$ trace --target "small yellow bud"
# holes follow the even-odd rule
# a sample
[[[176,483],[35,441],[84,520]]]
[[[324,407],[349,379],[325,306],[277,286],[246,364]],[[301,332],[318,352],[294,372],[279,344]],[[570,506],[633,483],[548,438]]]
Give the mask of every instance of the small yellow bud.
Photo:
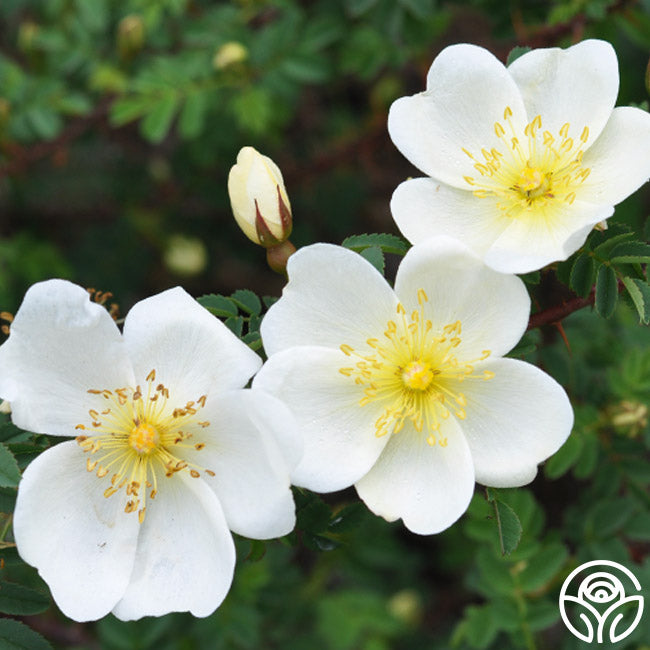
[[[248,59],[248,50],[244,45],[236,41],[230,41],[220,46],[215,53],[213,60],[213,65],[216,70],[222,70],[235,64],[242,63]]]
[[[168,241],[164,256],[164,262],[168,269],[178,275],[189,276],[199,275],[207,266],[208,258],[206,247],[201,239],[194,237],[189,237],[181,235],[172,235]]]
[[[40,30],[39,25],[31,21],[26,21],[19,24],[17,40],[18,47],[22,52],[27,53],[31,52],[34,48],[34,42]]]
[[[11,408],[10,404],[7,400],[3,400],[5,401],[0,402],[0,413],[9,414],[11,413]]]
[[[620,433],[633,437],[637,436],[647,425],[649,412],[647,405],[634,401],[624,400],[612,408],[610,414],[611,422]]]
[[[267,248],[276,246],[288,239],[292,228],[292,220],[291,207],[280,170],[270,158],[262,155],[251,147],[244,147],[239,152],[236,163],[230,170],[228,181],[228,188],[233,214],[239,226],[250,240]]]
[[[388,601],[388,611],[396,618],[408,624],[417,624],[421,617],[422,613],[422,602],[420,596],[415,590],[409,589],[404,589],[394,594]]]
[[[122,18],[118,25],[117,36],[117,44],[118,50],[122,59],[129,59],[139,52],[143,47],[145,39],[145,34],[144,23],[142,17],[136,14],[131,14]]]
[[[0,96],[0,127],[3,127],[8,121],[10,116],[11,110],[11,106],[10,102],[6,99]]]

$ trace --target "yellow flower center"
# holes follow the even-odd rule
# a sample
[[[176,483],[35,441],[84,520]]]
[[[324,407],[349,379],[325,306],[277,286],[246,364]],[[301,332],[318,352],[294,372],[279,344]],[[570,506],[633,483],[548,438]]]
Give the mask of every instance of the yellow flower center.
[[[160,439],[158,432],[156,428],[146,423],[141,423],[134,427],[129,436],[128,442],[133,449],[140,454],[148,454],[157,447]]]
[[[461,321],[444,326],[441,331],[434,331],[431,320],[425,318],[423,310],[428,298],[422,288],[418,292],[419,308],[408,315],[400,302],[396,308],[398,319],[389,321],[382,337],[366,339],[367,350],[356,350],[346,344],[339,346],[343,353],[357,361],[353,366],[340,368],[340,373],[353,379],[364,391],[358,405],[363,406],[378,401],[384,408],[375,423],[375,435],[380,437],[390,433],[398,433],[409,420],[418,432],[425,432],[427,444],[447,446],[447,439],[440,435],[441,422],[452,414],[459,419],[465,419],[467,400],[461,389],[460,383],[469,379],[491,379],[495,374],[489,371],[476,372],[473,364],[487,359],[491,351],[483,350],[480,358],[465,362],[458,359],[457,350],[461,344]]]
[[[480,198],[498,198],[497,206],[506,217],[521,218],[539,217],[550,219],[563,202],[570,204],[575,200],[577,191],[590,173],[590,169],[582,165],[584,148],[589,136],[589,129],[586,125],[577,140],[570,136],[570,123],[565,123],[556,135],[543,129],[541,115],[536,116],[525,128],[523,134],[518,132],[512,122],[512,110],[506,106],[503,117],[504,124],[496,122],[493,130],[504,146],[489,150],[482,148],[480,155],[463,148],[463,152],[473,161],[478,176],[465,176],[465,181],[472,187],[474,195]]]
[[[140,386],[101,390],[91,389],[87,392],[104,400],[106,408],[100,410],[89,409],[90,425],[78,424],[75,428],[89,432],[76,438],[83,451],[89,454],[86,464],[87,471],[94,472],[101,479],[111,474],[110,485],[104,492],[106,499],[124,488],[129,499],[124,512],[137,512],[140,523],[144,522],[147,498],[154,499],[158,490],[158,481],[161,476],[169,478],[182,471],[197,479],[202,471],[209,476],[215,476],[213,471],[194,465],[183,458],[183,451],[190,448],[201,451],[206,443],[190,441],[199,430],[209,426],[209,421],[199,421],[196,415],[205,406],[206,395],[177,408],[169,407],[169,390],[161,383],[155,384],[156,373],[153,369],[147,377],[146,396]]]
[[[430,385],[434,375],[429,364],[421,359],[408,362],[402,373],[402,380],[406,388],[413,390],[425,390]]]

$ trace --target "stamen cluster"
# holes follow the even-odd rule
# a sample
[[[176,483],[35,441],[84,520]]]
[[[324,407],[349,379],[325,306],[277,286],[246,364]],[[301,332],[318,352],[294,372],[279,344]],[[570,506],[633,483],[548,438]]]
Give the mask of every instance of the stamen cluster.
[[[508,217],[517,218],[530,213],[533,208],[542,210],[556,199],[571,204],[575,201],[577,190],[590,174],[590,169],[582,165],[584,150],[589,137],[589,128],[585,125],[577,142],[569,134],[571,126],[568,122],[563,124],[557,137],[547,130],[543,130],[541,116],[537,115],[524,129],[523,139],[513,124],[511,107],[506,107],[503,116],[506,127],[500,122],[494,123],[494,132],[503,144],[503,149],[481,149],[482,160],[463,147],[462,150],[473,162],[480,177],[464,176],[465,181],[473,188],[473,194],[480,198],[495,197],[499,199],[498,207]]]
[[[87,393],[103,398],[107,403],[104,410],[89,409],[90,425],[78,424],[75,428],[90,432],[75,438],[83,451],[89,454],[86,465],[87,471],[96,473],[97,478],[103,478],[111,472],[110,485],[104,492],[106,499],[125,487],[128,497],[124,512],[137,512],[140,523],[144,522],[147,496],[153,500],[158,492],[158,474],[162,473],[167,479],[186,469],[193,478],[199,478],[201,471],[212,477],[215,472],[197,466],[182,458],[184,449],[202,450],[205,446],[205,442],[190,442],[194,435],[189,429],[196,427],[204,428],[210,425],[209,421],[200,421],[195,417],[206,402],[205,394],[181,407],[169,408],[170,391],[161,383],[156,384],[156,371],[152,370],[146,377],[147,387],[145,396],[140,386],[109,389],[90,389]]]
[[[458,360],[457,350],[461,344],[461,321],[456,321],[443,327],[441,331],[434,331],[432,321],[424,316],[423,308],[428,299],[423,289],[418,289],[418,308],[408,315],[402,303],[398,303],[396,310],[398,318],[388,322],[382,338],[367,338],[366,343],[371,351],[357,351],[347,344],[340,345],[342,353],[357,359],[354,366],[340,368],[339,373],[353,378],[356,384],[364,387],[363,396],[359,402],[360,407],[378,401],[384,404],[384,410],[375,423],[375,435],[379,437],[401,431],[407,421],[411,422],[418,432],[425,431],[427,444],[447,446],[447,439],[440,432],[441,422],[453,414],[459,419],[465,419],[466,397],[460,389],[460,383],[467,379],[491,379],[495,374],[490,371],[476,372],[473,364],[488,358],[491,352],[485,349],[480,358],[469,361]]]

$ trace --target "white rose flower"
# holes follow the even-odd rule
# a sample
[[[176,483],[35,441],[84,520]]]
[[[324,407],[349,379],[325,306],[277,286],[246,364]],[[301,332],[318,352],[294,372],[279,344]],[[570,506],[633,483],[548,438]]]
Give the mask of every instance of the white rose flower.
[[[111,612],[123,620],[187,610],[197,616],[207,616],[223,601],[232,581],[236,553],[230,531],[252,538],[270,538],[288,533],[296,523],[288,469],[298,461],[302,446],[286,407],[263,391],[241,389],[261,365],[261,359],[179,287],[136,303],[125,319],[123,335],[103,307],[90,301],[86,290],[60,279],[31,286],[14,320],[9,338],[0,348],[0,395],[11,402],[13,423],[29,431],[78,438],[52,446],[29,465],[20,483],[14,519],[14,533],[20,557],[40,571],[61,611],[77,621],[95,620]]]
[[[616,53],[609,43],[590,39],[564,50],[556,48],[533,50],[517,59],[507,68],[485,49],[465,43],[448,47],[437,56],[428,72],[426,92],[398,99],[391,107],[387,124],[392,140],[407,159],[431,178],[407,179],[394,193],[390,207],[397,225],[408,240],[415,244],[433,235],[448,235],[463,241],[493,268],[502,272],[525,273],[570,256],[583,244],[592,227],[613,214],[615,206],[646,182],[650,174],[650,113],[631,107],[615,107],[619,81]]]
[[[467,509],[476,481],[494,487],[520,486],[534,479],[538,464],[561,447],[572,429],[573,412],[564,390],[551,377],[529,363],[502,357],[516,344],[526,329],[531,301],[520,279],[491,270],[454,239],[438,237],[411,248],[398,269],[394,290],[364,258],[341,247],[321,243],[301,249],[288,260],[289,281],[279,301],[270,308],[261,325],[262,338],[269,358],[252,384],[281,398],[294,414],[305,437],[305,454],[291,475],[294,484],[320,492],[339,490],[354,484],[359,495],[372,511],[390,521],[401,518],[411,531],[422,534],[438,533],[451,525]]]

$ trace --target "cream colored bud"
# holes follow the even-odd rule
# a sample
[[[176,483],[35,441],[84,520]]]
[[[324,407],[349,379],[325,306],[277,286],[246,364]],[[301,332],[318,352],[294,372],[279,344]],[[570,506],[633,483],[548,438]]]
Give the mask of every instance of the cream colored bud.
[[[199,238],[180,235],[173,235],[169,238],[164,255],[164,262],[168,269],[179,275],[188,276],[198,275],[206,268],[208,261],[208,256],[205,244]]]
[[[0,96],[0,127],[3,127],[8,121],[10,116],[11,110],[11,106],[10,102],[6,99]]]
[[[39,25],[31,21],[25,21],[19,25],[17,40],[18,47],[21,51],[26,53],[31,52],[34,48],[35,40],[40,31]]]
[[[10,414],[11,412],[11,408],[10,404],[7,400],[3,400],[0,404],[0,413],[6,414]]]
[[[280,169],[270,158],[262,155],[251,147],[244,147],[239,152],[236,164],[231,168],[228,180],[228,188],[233,214],[239,226],[250,240],[267,248],[283,242],[289,237],[292,227],[291,208]]]
[[[141,16],[133,13],[122,18],[118,25],[117,38],[117,43],[120,56],[124,59],[129,59],[140,51],[144,45],[145,37],[145,33],[144,22]]]
[[[220,46],[215,53],[213,60],[213,65],[215,69],[222,70],[238,63],[242,63],[248,59],[248,50],[244,45],[236,41],[230,41]]]
[[[404,589],[394,594],[388,601],[388,610],[393,616],[408,624],[416,624],[422,616],[422,602],[420,596],[415,590],[409,589]]]
[[[644,404],[634,401],[623,400],[611,409],[611,423],[617,428],[620,433],[626,434],[631,437],[635,437],[647,426],[649,413],[648,407]]]

